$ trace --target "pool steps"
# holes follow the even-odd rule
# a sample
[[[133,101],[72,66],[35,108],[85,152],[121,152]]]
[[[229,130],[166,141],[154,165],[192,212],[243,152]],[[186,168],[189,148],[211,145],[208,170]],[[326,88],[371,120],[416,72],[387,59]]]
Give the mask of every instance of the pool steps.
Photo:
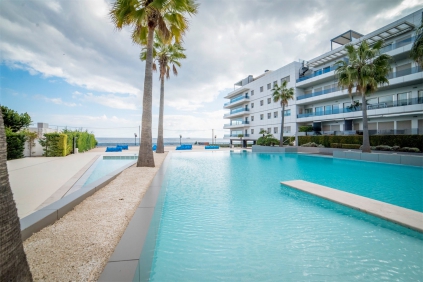
[[[423,213],[401,207],[372,199],[343,191],[320,185],[310,182],[302,180],[293,180],[291,181],[283,181],[281,184],[337,203],[372,215],[398,224],[423,233]]]

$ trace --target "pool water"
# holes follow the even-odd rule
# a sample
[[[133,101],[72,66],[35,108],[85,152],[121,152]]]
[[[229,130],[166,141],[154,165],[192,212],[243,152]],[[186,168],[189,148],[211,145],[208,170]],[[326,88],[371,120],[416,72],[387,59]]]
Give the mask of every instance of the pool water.
[[[97,161],[91,172],[87,172],[91,174],[90,175],[87,179],[84,184],[84,186],[89,184],[97,180],[118,169],[130,163],[133,163],[137,160],[131,159],[102,159],[102,158]]]
[[[301,179],[422,211],[422,168],[380,164],[292,154],[258,154],[250,153],[206,152],[208,153],[173,154],[162,187],[164,205],[162,209],[156,208],[161,214],[150,277],[150,281],[341,281],[364,280],[370,281],[387,280],[416,281],[423,277],[423,234],[402,227],[377,218],[281,185],[279,181]]]

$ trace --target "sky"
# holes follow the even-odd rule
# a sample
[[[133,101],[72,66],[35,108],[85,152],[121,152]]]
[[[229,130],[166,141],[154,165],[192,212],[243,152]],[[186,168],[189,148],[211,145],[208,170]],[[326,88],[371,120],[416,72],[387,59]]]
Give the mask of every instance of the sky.
[[[35,127],[38,122],[48,123],[51,128],[83,129],[92,132],[98,137],[133,137],[141,124],[143,85],[145,64],[138,59],[141,47],[131,42],[131,28],[116,30],[108,14],[113,0],[0,0],[0,103],[21,113],[26,112],[30,115]],[[180,136],[204,138],[211,136],[212,128],[219,139],[224,137],[223,125],[229,122],[222,117],[228,111],[223,109],[224,96],[234,88],[233,84],[249,75],[258,76],[268,69],[274,70],[299,59],[309,60],[330,50],[330,39],[350,29],[366,34],[422,8],[423,0],[256,0],[198,0],[199,6],[198,14],[190,18],[190,27],[184,39],[187,59],[183,60],[178,76],[172,76],[165,83],[164,138],[176,138]],[[153,77],[153,137],[157,136],[160,85],[157,73]]]

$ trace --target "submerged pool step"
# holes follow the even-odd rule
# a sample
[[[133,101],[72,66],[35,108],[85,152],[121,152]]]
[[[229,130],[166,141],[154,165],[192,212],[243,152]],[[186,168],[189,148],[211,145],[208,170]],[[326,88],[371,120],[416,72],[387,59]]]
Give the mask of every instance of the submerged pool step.
[[[134,156],[103,156],[103,158],[104,160],[109,159],[114,159],[112,160],[121,159],[138,159],[138,156],[136,155]]]
[[[310,182],[301,180],[294,180],[290,181],[283,181],[282,184],[319,197],[344,205],[349,207],[387,220],[420,232],[423,232],[423,213],[401,207],[372,199],[354,194],[342,191]]]

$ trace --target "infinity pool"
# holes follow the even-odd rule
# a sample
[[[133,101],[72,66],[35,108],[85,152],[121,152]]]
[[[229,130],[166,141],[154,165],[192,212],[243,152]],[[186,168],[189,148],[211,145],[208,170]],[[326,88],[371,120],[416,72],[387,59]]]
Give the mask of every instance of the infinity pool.
[[[150,281],[342,281],[363,280],[370,281],[387,280],[418,281],[423,277],[423,234],[281,185],[280,181],[300,179],[343,190],[419,211],[423,211],[423,168],[353,161],[294,154],[271,154],[208,152],[207,153],[173,154],[162,186],[163,202],[162,209],[155,208],[160,218],[150,277]]]

